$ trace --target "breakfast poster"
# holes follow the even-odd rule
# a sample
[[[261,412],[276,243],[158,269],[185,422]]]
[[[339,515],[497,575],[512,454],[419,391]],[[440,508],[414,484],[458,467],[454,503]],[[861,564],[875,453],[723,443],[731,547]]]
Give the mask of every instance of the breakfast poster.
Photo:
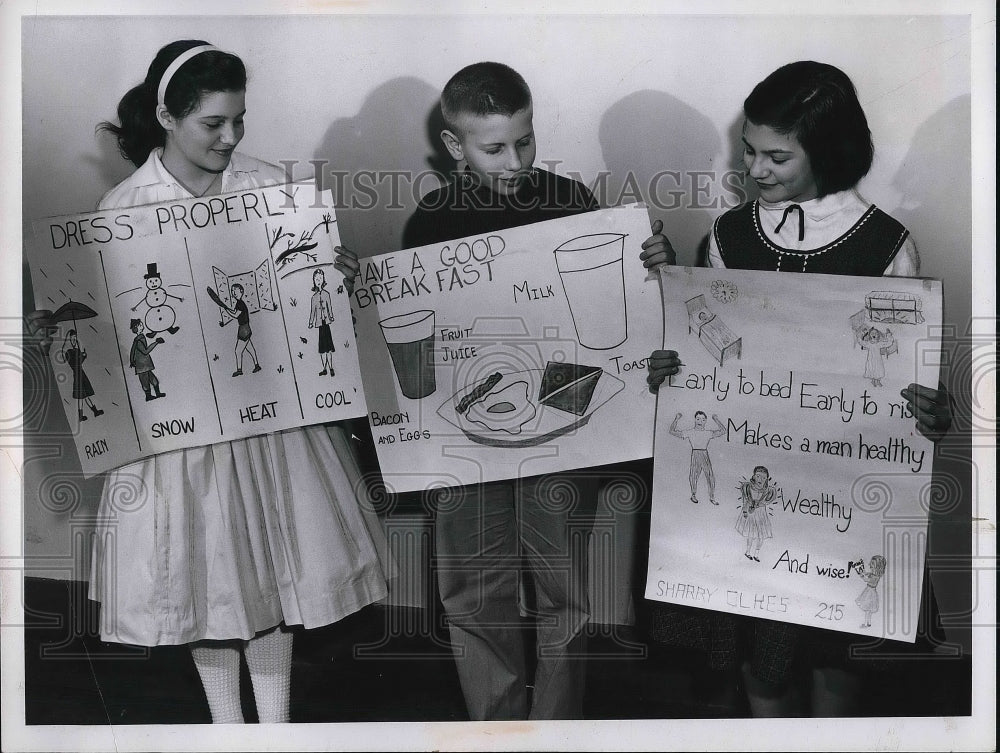
[[[646,358],[662,339],[659,281],[645,270],[639,258],[642,242],[651,235],[647,209],[636,205],[583,214],[363,259],[353,298],[368,414],[383,477],[389,491],[404,492],[506,479],[650,457],[655,400],[647,388]]]
[[[938,386],[942,284],[934,280],[663,267],[662,276],[666,347],[677,351],[684,366],[659,387],[654,445],[654,488],[646,598],[881,638],[914,642],[917,627],[932,484],[933,443],[918,433],[900,390],[911,383]]]
[[[36,304],[49,311],[54,340],[49,354],[84,473],[89,476],[153,454],[363,415],[365,411],[349,298],[341,273],[334,266],[334,248],[339,239],[331,197],[308,182],[121,209],[36,220],[27,250]]]

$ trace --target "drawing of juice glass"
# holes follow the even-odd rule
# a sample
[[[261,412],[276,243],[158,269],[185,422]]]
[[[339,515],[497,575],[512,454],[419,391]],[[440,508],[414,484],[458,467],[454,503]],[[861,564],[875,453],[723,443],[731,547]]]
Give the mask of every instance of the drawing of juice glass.
[[[624,241],[625,235],[617,233],[600,233],[575,238],[560,245],[554,252],[557,267],[580,344],[588,349],[605,350],[621,345],[627,337],[627,321],[623,261]]]
[[[405,314],[389,317],[379,322],[394,366],[400,388],[404,396],[411,399],[420,399],[430,395],[436,390],[435,368],[433,355],[435,336],[434,324],[435,320],[435,312],[431,310],[418,310]]]

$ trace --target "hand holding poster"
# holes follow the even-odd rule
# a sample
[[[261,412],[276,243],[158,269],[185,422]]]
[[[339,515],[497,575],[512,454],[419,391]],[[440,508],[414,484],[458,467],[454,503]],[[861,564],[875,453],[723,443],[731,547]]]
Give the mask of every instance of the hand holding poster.
[[[934,445],[914,430],[914,419],[899,391],[911,383],[937,385],[941,289],[938,281],[662,267],[666,346],[679,352],[684,367],[659,387],[654,452],[654,499],[646,596],[655,600],[912,642],[917,629]]]
[[[318,193],[313,184],[294,184],[201,198],[36,221],[28,252],[37,306],[55,310],[51,321],[61,328],[50,355],[85,475],[89,476],[156,453],[362,415],[364,404],[349,301],[341,274],[334,267],[334,247],[340,240],[329,194]]]
[[[638,255],[651,231],[645,208],[627,207],[584,214],[364,259],[355,294],[359,347],[370,420],[383,476],[393,492],[507,479],[650,456],[654,398],[648,391],[644,358],[660,343],[661,326],[655,278],[648,279]]]

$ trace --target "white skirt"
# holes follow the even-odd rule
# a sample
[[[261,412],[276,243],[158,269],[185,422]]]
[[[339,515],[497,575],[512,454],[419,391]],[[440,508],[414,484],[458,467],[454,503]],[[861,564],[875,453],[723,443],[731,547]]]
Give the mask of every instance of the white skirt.
[[[158,455],[109,473],[100,504],[91,572],[90,598],[101,603],[101,635],[104,640],[146,646],[187,643],[204,639],[247,639],[282,622],[312,628],[332,623],[387,595],[386,576],[394,574],[385,539],[365,489],[347,433],[336,425],[310,427]]]

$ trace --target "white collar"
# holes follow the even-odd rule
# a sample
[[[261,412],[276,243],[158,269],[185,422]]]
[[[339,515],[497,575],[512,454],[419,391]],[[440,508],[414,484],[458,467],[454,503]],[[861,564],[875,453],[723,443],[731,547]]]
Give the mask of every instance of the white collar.
[[[159,147],[152,150],[145,163],[134,172],[130,181],[135,188],[158,185],[169,186],[177,186],[184,192],[194,196],[178,179],[169,172],[162,162],[163,148]],[[223,188],[232,181],[234,173],[233,158],[223,171],[222,180]]]
[[[762,212],[782,214],[789,207],[795,205],[800,207],[805,218],[815,222],[819,221],[838,213],[851,206],[860,206],[867,207],[868,203],[853,188],[830,194],[803,202],[797,202],[789,200],[778,202],[767,202],[758,198],[758,204]]]

